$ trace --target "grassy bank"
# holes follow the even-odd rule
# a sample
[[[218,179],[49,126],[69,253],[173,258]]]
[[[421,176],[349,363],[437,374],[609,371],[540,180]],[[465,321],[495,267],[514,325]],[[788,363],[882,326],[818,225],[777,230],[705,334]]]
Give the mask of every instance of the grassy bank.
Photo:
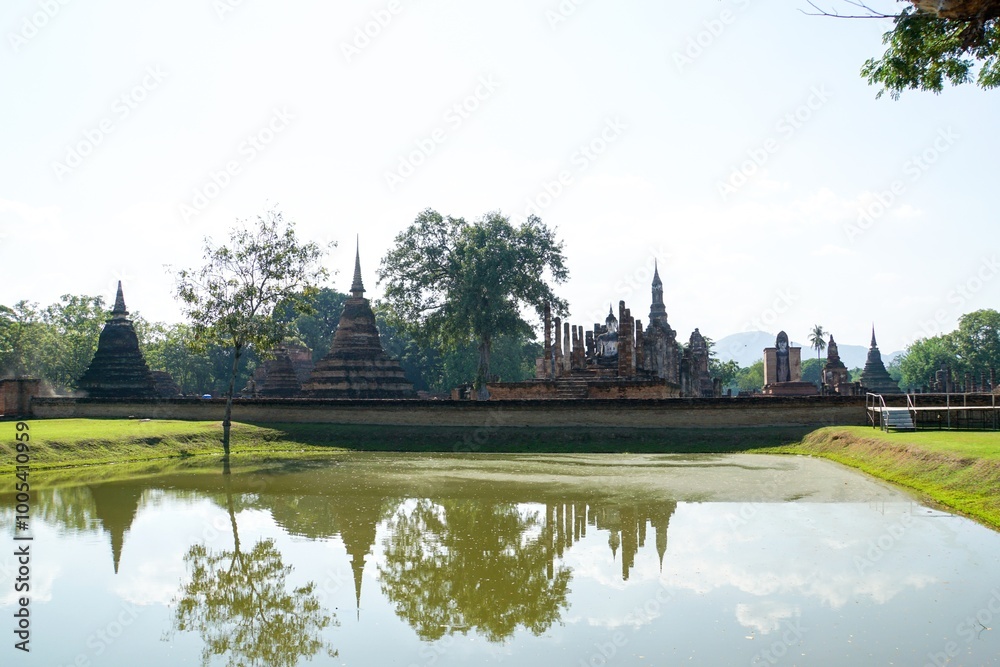
[[[293,453],[324,455],[343,450],[368,451],[540,453],[658,453],[662,452],[703,453],[739,452],[762,447],[774,447],[799,441],[810,429],[795,428],[697,429],[527,428],[403,427],[368,425],[292,424],[238,424],[233,424],[232,449],[234,457],[249,458]],[[193,422],[162,420],[125,420],[63,419],[29,421],[32,469],[41,469],[201,456],[218,457],[221,453],[221,424],[217,422]],[[12,470],[15,464],[15,423],[0,421],[0,471]]]
[[[922,492],[939,503],[1000,529],[1000,432],[925,431],[914,433],[886,433],[866,427],[828,427],[811,432],[799,442],[769,450],[774,452],[817,455],[854,467],[879,478]]]
[[[58,419],[28,421],[30,467],[34,470],[113,463],[117,464],[175,458],[187,458],[199,456],[221,457],[221,422],[192,422],[168,420],[126,420]],[[299,453],[308,448],[307,444],[284,439],[284,432],[272,428],[242,424],[233,424],[232,437],[234,455],[243,458]],[[16,455],[15,422],[1,422],[0,427],[0,472],[14,470]]]

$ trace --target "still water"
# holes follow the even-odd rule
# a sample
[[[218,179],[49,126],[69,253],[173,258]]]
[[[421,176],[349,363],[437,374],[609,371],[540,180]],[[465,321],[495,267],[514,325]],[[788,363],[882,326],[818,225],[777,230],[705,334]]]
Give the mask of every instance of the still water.
[[[226,476],[216,467],[131,470],[125,482],[113,468],[36,477],[31,520],[31,653],[13,650],[16,560],[9,551],[0,561],[1,665],[72,665],[536,665],[1000,665],[1000,533],[918,502],[896,490],[831,463],[805,458],[750,456],[420,456],[357,454],[328,459],[240,466]],[[7,536],[14,535],[14,498],[3,495],[0,513]]]

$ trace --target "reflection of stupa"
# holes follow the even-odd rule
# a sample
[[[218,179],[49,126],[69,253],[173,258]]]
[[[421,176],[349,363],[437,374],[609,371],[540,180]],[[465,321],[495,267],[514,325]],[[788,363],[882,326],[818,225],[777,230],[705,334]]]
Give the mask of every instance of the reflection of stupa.
[[[639,550],[645,546],[647,535],[647,525],[651,525],[655,533],[655,543],[661,573],[667,546],[667,532],[670,518],[677,507],[675,501],[631,506],[605,503],[578,503],[571,504],[547,504],[544,537],[551,545],[551,558],[559,557],[575,542],[586,537],[586,525],[609,531],[608,544],[616,560],[620,548],[622,557],[622,579],[627,581]],[[548,574],[551,579],[554,568],[550,559]]]
[[[375,542],[377,525],[381,520],[385,500],[381,497],[348,495],[344,496],[312,496],[288,498],[270,505],[273,518],[290,534],[305,536],[314,539],[323,539],[339,534],[350,559],[355,588],[357,609],[359,615],[363,572],[366,556],[371,553]]]
[[[130,485],[112,484],[102,484],[88,487],[93,498],[95,507],[94,513],[102,528],[110,534],[113,559],[115,573],[118,574],[124,539],[137,513],[142,494],[142,487]]]

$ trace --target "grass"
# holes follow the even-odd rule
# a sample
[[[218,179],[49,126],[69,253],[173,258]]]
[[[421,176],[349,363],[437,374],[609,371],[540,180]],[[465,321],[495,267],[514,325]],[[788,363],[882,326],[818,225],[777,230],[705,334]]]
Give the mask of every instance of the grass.
[[[114,463],[118,464],[162,459],[196,457],[221,457],[221,422],[194,422],[170,420],[131,420],[55,419],[29,421],[29,464],[32,470]],[[232,430],[234,456],[258,458],[291,453],[302,454],[308,443],[284,440],[284,433],[273,428],[235,423]],[[16,464],[16,433],[14,422],[0,422],[0,472],[13,471]],[[330,447],[322,453],[331,453]]]
[[[919,491],[940,504],[1000,529],[1000,432],[931,431],[887,433],[864,427],[827,427],[810,433],[799,442],[770,449],[771,452],[814,455],[823,457],[854,467],[879,478]]]

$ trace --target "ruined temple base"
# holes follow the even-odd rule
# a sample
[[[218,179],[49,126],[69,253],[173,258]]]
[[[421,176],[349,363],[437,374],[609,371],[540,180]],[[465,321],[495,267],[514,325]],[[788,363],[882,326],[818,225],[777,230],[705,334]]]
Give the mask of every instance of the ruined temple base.
[[[784,382],[765,385],[761,393],[770,396],[808,396],[819,395],[820,392],[814,384],[807,382]]]
[[[491,400],[556,399],[652,399],[677,398],[681,396],[680,387],[664,380],[638,380],[618,378],[596,378],[581,379],[577,375],[555,380],[531,380],[523,382],[507,382],[487,384]]]

